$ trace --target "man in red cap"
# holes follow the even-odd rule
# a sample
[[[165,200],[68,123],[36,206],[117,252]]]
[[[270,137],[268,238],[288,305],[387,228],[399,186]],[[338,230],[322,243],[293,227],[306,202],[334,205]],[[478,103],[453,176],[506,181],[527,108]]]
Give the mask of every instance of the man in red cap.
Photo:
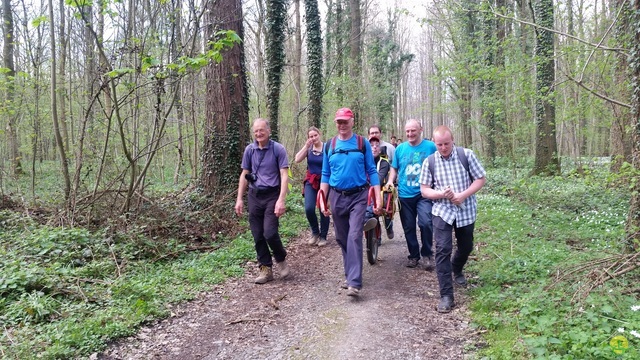
[[[358,296],[362,287],[363,243],[363,220],[367,205],[367,199],[369,184],[374,187],[376,199],[375,213],[380,214],[382,203],[380,192],[380,184],[372,151],[370,144],[359,135],[353,133],[354,119],[353,112],[348,108],[341,108],[336,112],[335,121],[338,132],[336,137],[328,140],[324,154],[321,183],[320,189],[326,194],[328,193],[331,211],[327,208],[324,212],[326,216],[333,215],[334,228],[336,239],[341,248],[348,296]]]

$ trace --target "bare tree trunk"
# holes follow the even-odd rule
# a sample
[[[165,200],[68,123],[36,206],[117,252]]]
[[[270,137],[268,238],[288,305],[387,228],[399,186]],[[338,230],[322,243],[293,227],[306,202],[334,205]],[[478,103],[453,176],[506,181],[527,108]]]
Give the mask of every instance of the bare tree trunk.
[[[17,118],[16,113],[13,108],[13,104],[15,93],[14,83],[15,79],[14,51],[15,47],[14,43],[15,39],[14,32],[13,12],[11,0],[2,0],[3,34],[3,60],[4,66],[7,70],[5,74],[7,81],[7,87],[5,95],[5,99],[7,110],[4,110],[3,116],[8,119],[7,129],[7,140],[12,174],[16,177],[24,173],[22,168],[21,157],[19,152],[17,128]]]
[[[59,24],[58,26],[59,30],[58,41],[60,45],[60,50],[58,54],[59,61],[57,93],[59,105],[59,121],[64,141],[65,149],[70,150],[69,131],[67,124],[66,96],[65,92],[66,76],[67,47],[69,43],[69,39],[66,33],[66,27],[65,0],[59,0]]]
[[[56,47],[53,0],[48,0],[49,12],[50,37],[51,61],[51,83],[51,114],[53,123],[55,139],[59,154],[64,183],[64,191],[65,199],[68,200],[70,195],[71,185],[70,177],[68,168],[68,164],[63,138],[60,131],[57,109],[57,101],[56,92],[57,88],[56,67]]]

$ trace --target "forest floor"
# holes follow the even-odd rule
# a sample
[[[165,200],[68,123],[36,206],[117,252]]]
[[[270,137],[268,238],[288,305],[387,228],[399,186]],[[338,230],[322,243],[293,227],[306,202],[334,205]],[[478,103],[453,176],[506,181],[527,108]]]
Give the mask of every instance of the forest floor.
[[[142,328],[137,335],[115,342],[100,354],[91,355],[92,359],[390,359],[473,359],[477,347],[482,346],[482,338],[469,325],[466,289],[455,288],[457,306],[449,314],[440,314],[435,310],[439,299],[437,278],[434,271],[426,271],[423,267],[405,268],[407,249],[398,216],[394,222],[396,237],[390,241],[385,234],[378,254],[379,260],[375,265],[369,265],[364,257],[363,286],[359,298],[348,297],[340,286],[343,281],[342,260],[340,249],[330,231],[328,246],[320,248],[306,244],[308,234],[289,240],[287,260],[293,272],[286,280],[280,280],[275,270],[275,280],[264,285],[256,285],[252,281],[257,274],[256,263],[247,263],[245,276],[231,279],[198,296],[195,300],[175,306],[170,317]]]

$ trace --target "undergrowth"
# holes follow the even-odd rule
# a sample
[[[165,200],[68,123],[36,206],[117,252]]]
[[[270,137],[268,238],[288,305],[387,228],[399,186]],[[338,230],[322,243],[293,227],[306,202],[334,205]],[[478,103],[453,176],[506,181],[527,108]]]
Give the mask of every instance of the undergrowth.
[[[479,194],[479,214],[476,226],[477,261],[470,262],[468,270],[478,276],[471,293],[473,324],[487,341],[487,346],[479,350],[479,357],[489,359],[635,359],[640,357],[640,302],[637,298],[639,274],[637,258],[623,252],[624,226],[628,208],[628,191],[608,184],[606,170],[592,172],[585,177],[527,178],[514,179],[506,170],[491,170],[488,175],[487,187]],[[619,277],[607,273],[635,263],[636,268],[630,272],[618,271]]]
[[[207,227],[206,222],[216,218],[209,215],[216,209],[202,209],[193,204],[174,207],[175,217],[161,221],[150,217],[127,219],[127,227],[117,220],[95,232],[82,228],[53,227],[44,225],[21,212],[0,210],[0,354],[3,359],[29,359],[34,358],[55,359],[82,358],[103,349],[110,340],[133,334],[144,323],[168,316],[172,305],[192,298],[231,276],[242,276],[246,262],[255,260],[255,250],[245,217],[233,225]],[[285,242],[305,227],[301,195],[294,191],[287,200],[288,212],[281,220],[281,234]],[[164,236],[179,233],[182,226],[183,234],[180,238]],[[213,234],[206,233],[208,228],[224,229]],[[177,215],[182,221],[175,221]]]

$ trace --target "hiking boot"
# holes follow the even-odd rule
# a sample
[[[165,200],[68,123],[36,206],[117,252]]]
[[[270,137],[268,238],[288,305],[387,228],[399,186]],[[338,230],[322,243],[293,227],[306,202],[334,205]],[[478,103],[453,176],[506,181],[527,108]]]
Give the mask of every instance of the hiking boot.
[[[346,280],[342,282],[340,286],[341,289],[345,289],[345,290],[349,288]]]
[[[264,284],[268,282],[273,280],[273,275],[272,268],[268,266],[264,265],[261,265],[259,269],[259,276],[253,281],[257,284]]]
[[[320,237],[318,236],[320,235],[312,235],[309,239],[307,243],[309,245],[316,245],[314,244],[318,243]]]
[[[282,260],[284,261],[277,263],[280,276],[280,279],[284,279],[288,277],[290,274],[290,268],[287,263],[286,260]]]
[[[363,229],[365,232],[374,229],[377,224],[377,220],[374,218],[369,218],[365,223],[363,227]]]
[[[424,262],[423,261],[423,266],[426,271],[432,271],[434,267],[432,258],[428,257],[423,258]]]
[[[328,242],[327,242],[326,238],[324,238],[320,237],[320,238],[316,245],[319,247],[321,247],[326,246]]]
[[[360,289],[353,287],[348,287],[347,294],[347,296],[356,297],[358,297],[360,292]]]
[[[386,229],[386,232],[388,239],[393,239],[394,237],[394,233],[393,228],[390,228]]]
[[[407,260],[406,267],[413,268],[417,267],[419,262],[419,259],[414,258],[410,258]]]
[[[440,302],[437,307],[437,311],[440,313],[448,313],[455,307],[455,303],[453,297],[449,296],[443,296],[440,301]]]
[[[459,273],[453,273],[454,282],[458,285],[462,287],[466,287],[467,285],[467,281],[463,273],[461,272]]]

